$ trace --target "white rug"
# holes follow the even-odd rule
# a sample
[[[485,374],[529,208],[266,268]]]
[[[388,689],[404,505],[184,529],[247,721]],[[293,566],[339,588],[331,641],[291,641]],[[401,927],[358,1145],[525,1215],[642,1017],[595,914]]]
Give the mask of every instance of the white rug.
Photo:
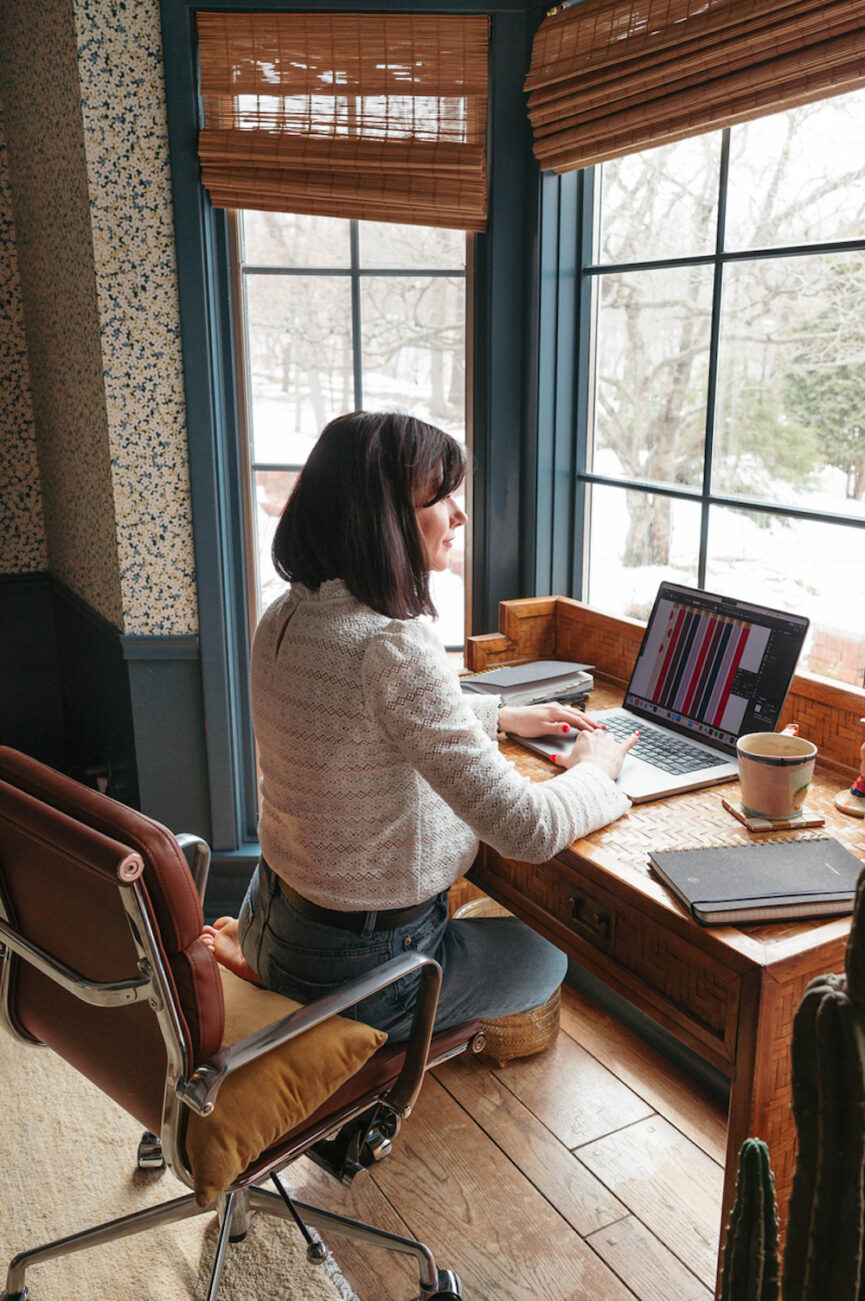
[[[137,1171],[134,1160],[142,1128],[99,1090],[49,1050],[18,1044],[0,1027],[0,1291],[4,1289],[9,1260],[20,1251],[184,1194],[187,1190],[171,1173]],[[217,1218],[210,1214],[32,1267],[25,1277],[32,1301],[141,1301],[204,1301],[216,1246]],[[292,1224],[256,1214],[246,1241],[229,1249],[217,1301],[359,1301],[329,1256],[324,1267],[308,1264],[302,1239]]]

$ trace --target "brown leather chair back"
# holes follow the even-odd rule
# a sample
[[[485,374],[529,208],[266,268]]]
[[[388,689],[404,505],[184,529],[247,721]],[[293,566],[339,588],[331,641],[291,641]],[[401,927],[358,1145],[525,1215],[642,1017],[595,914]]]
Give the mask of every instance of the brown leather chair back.
[[[144,861],[142,892],[176,1002],[181,1031],[192,1065],[218,1050],[223,1032],[222,994],[215,959],[200,939],[203,922],[201,905],[185,859],[173,836],[163,826],[11,749],[0,747],[0,890],[15,930],[90,981],[109,982],[136,977],[138,957],[116,879],[104,868],[108,842],[114,842],[118,853],[134,851]],[[155,1133],[160,1129],[167,1057],[159,1021],[147,1003],[105,1009],[84,1004],[23,961],[13,958],[9,1010],[15,1029],[50,1046]]]

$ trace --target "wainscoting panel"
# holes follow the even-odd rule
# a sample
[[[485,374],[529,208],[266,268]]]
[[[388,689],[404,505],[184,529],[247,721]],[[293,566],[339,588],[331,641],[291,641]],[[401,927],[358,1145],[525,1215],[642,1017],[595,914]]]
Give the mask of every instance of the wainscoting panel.
[[[0,734],[0,743],[19,749],[54,767],[67,771],[69,762],[64,728],[51,581],[47,573],[0,576]]]
[[[211,841],[211,824],[206,761],[206,732],[202,692],[199,641],[196,636],[124,636],[119,639],[128,677],[133,724],[141,810],[177,832],[191,832]]]
[[[0,576],[0,744],[8,744],[159,820],[174,831],[195,832],[210,841],[211,825],[200,657],[197,637],[126,637],[83,600],[48,573]],[[216,847],[232,852],[234,845]]]

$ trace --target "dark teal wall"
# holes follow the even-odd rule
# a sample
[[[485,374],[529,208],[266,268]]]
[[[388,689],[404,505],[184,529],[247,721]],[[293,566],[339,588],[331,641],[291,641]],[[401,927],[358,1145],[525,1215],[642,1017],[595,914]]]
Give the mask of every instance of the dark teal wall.
[[[69,760],[66,743],[51,580],[46,573],[0,578],[0,742],[22,750],[53,766],[68,770]]]
[[[63,727],[67,753],[67,771],[78,780],[102,788],[122,802],[139,807],[139,793],[130,696],[117,630],[62,584],[52,578],[51,585]]]
[[[206,733],[197,638],[123,638],[116,629],[49,574],[0,577],[0,743],[10,745],[141,810],[176,831],[194,832],[210,840],[211,824],[206,775]]]
[[[206,728],[202,694],[200,654],[197,637],[148,637],[120,637],[130,699],[141,809],[174,830],[195,833],[211,841],[212,834],[206,765]]]

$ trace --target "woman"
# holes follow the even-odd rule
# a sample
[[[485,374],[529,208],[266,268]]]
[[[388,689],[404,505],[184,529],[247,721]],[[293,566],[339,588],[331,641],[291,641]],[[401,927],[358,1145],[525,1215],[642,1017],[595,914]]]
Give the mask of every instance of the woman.
[[[515,918],[448,921],[447,890],[472,864],[481,838],[508,857],[542,863],[574,840],[620,816],[630,805],[613,781],[632,740],[620,745],[576,710],[555,704],[521,709],[499,708],[498,697],[465,696],[433,630],[419,616],[436,614],[429,594],[429,572],[445,570],[457,530],[467,519],[453,497],[465,477],[464,452],[449,435],[408,416],[358,412],[329,423],[312,451],[281,517],[272,548],[276,567],[291,589],[267,609],[256,632],[252,656],[252,706],[262,776],[259,836],[263,855],[242,905],[238,933],[244,959],[265,986],[307,1003],[408,949],[435,955],[444,971],[436,1027],[528,1010],[543,1004],[565,976],[565,956]],[[582,732],[555,780],[534,784],[518,774],[496,747],[497,726],[533,736],[572,726]],[[419,978],[416,974],[359,1003],[352,1014],[400,1039],[408,1036]],[[227,928],[215,947],[230,947]]]

